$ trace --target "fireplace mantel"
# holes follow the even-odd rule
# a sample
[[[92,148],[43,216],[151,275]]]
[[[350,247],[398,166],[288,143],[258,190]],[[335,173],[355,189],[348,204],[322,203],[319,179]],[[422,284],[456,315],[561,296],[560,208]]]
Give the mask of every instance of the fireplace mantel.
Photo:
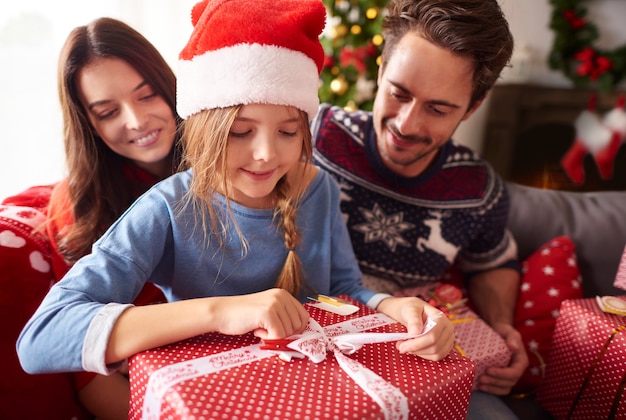
[[[547,158],[551,153],[550,172],[554,172],[559,166],[559,160],[565,153],[574,140],[575,135],[573,123],[583,110],[587,108],[593,90],[580,88],[560,88],[523,84],[498,84],[491,90],[485,133],[483,156],[504,179],[538,187],[537,181],[530,181],[526,175],[520,175],[516,168],[537,165],[537,161]],[[622,146],[616,158],[614,177],[610,180],[600,180],[590,155],[584,160],[587,175],[585,183],[594,185],[567,185],[569,181],[564,172],[551,178],[559,180],[553,188],[573,190],[605,190],[626,189],[626,146]],[[596,110],[602,114],[612,109],[623,92],[597,95]],[[537,142],[533,151],[526,150],[533,142]],[[526,155],[527,162],[518,162]],[[549,164],[542,163],[543,171]]]

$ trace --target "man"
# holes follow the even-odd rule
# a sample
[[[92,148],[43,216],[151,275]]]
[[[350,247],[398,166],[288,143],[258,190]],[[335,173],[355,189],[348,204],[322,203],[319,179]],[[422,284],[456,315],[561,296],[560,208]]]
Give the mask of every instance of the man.
[[[469,296],[482,318],[505,339],[513,354],[509,367],[490,367],[479,379],[479,391],[472,394],[469,417],[486,417],[479,411],[483,398],[504,409],[493,414],[502,419],[508,409],[494,395],[507,395],[529,364],[519,333],[513,327],[513,315],[520,279],[515,242],[506,228],[509,207],[508,196],[502,180],[472,151],[450,141],[456,127],[476,111],[508,62],[513,51],[513,40],[506,21],[496,0],[391,0],[387,7],[388,13],[383,24],[384,46],[373,113],[359,111],[350,113],[340,108],[323,105],[313,125],[316,164],[335,175],[343,191],[342,208],[366,284],[381,292],[404,294],[412,287],[438,280],[453,264],[464,272]]]

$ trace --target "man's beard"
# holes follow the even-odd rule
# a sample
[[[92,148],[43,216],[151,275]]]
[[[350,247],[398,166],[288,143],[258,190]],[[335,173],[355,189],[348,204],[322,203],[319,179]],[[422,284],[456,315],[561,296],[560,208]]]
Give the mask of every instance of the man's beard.
[[[383,121],[383,126],[396,137],[411,144],[423,144],[426,148],[416,154],[406,152],[403,148],[390,143],[385,142],[385,147],[400,151],[404,151],[404,155],[401,160],[394,158],[386,151],[382,153],[387,160],[398,166],[407,167],[419,161],[424,159],[436,151],[437,150],[432,148],[433,142],[432,138],[423,136],[403,135],[392,122]]]

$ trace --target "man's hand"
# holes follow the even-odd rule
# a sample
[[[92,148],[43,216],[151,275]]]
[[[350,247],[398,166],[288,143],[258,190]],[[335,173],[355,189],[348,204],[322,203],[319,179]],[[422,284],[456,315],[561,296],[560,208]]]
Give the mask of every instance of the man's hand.
[[[510,364],[506,367],[488,367],[484,374],[479,377],[478,389],[487,392],[497,395],[508,395],[528,366],[529,362],[520,334],[512,325],[501,323],[492,326],[496,332],[502,336],[512,353]]]

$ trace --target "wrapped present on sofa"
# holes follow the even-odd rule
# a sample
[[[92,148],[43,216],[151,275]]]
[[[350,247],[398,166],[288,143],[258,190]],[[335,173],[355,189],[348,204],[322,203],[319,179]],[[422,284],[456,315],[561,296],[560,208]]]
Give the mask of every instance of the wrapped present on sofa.
[[[505,367],[509,365],[511,353],[503,338],[497,333],[473,311],[467,308],[461,312],[451,312],[450,319],[453,324],[456,338],[455,348],[462,355],[468,357],[477,363],[475,379],[473,385],[473,389],[477,388],[479,376],[483,374],[488,367],[498,366],[499,367]]]
[[[614,286],[619,289],[626,290],[626,248],[625,248],[620,261],[617,272],[614,282]]]
[[[488,367],[493,366],[503,367],[508,366],[512,354],[503,338],[497,333],[472,310],[466,305],[467,300],[460,289],[452,283],[437,283],[436,284],[411,288],[403,291],[401,295],[419,296],[431,304],[440,308],[445,312],[453,324],[456,339],[455,348],[458,353],[469,358],[477,363],[475,378],[473,384],[473,389],[477,389],[479,375],[483,374]]]
[[[130,358],[131,399],[129,419],[174,418],[294,418],[423,418],[442,419],[465,418],[476,365],[472,361],[453,352],[442,361],[436,362],[397,352],[394,342],[407,336],[405,327],[384,315],[351,301],[358,307],[358,312],[345,316],[322,310],[319,303],[305,304],[311,316],[309,330],[289,343],[290,348],[278,352],[252,335],[232,336],[210,333],[138,354]],[[333,351],[327,353],[327,342],[337,343]],[[303,356],[308,350],[313,350],[311,358]],[[298,356],[289,362],[282,356]]]
[[[626,307],[626,296],[618,297],[612,296],[607,299],[577,299],[567,300],[562,303],[554,332],[553,341],[545,376],[537,394],[537,399],[556,419],[570,419],[626,418],[626,317],[602,311],[601,305],[609,304],[618,307]]]

